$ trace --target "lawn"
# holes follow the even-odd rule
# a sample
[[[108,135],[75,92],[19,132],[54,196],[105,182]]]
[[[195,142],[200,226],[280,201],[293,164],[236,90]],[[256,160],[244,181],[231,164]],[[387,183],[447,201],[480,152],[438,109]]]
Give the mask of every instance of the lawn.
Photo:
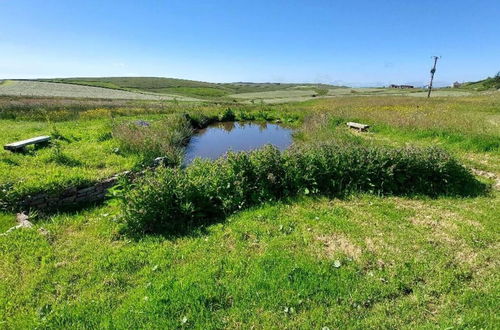
[[[156,328],[192,327],[197,328],[295,328],[300,327],[327,328],[375,328],[424,327],[493,328],[498,322],[498,215],[500,211],[497,196],[459,200],[446,198],[432,199],[383,198],[372,196],[359,196],[341,200],[307,198],[266,205],[233,215],[221,223],[198,229],[183,237],[146,237],[136,240],[121,236],[116,209],[111,205],[75,214],[65,214],[38,221],[35,229],[20,230],[0,238],[3,255],[0,266],[1,284],[0,306],[3,324],[10,328],[55,327]]]
[[[11,328],[378,328],[495,328],[498,323],[499,270],[500,208],[498,187],[474,197],[380,195],[354,192],[340,198],[311,193],[265,202],[177,233],[167,232],[153,234],[131,235],[126,229],[124,200],[115,198],[102,205],[73,212],[48,215],[32,214],[33,228],[15,230],[0,237],[0,327]],[[232,105],[232,113],[239,119],[281,120],[297,127],[294,139],[297,148],[332,142],[367,148],[440,147],[471,169],[489,173],[477,179],[493,186],[500,177],[500,93],[477,93],[467,96],[450,96],[427,99],[394,95],[363,96],[351,95],[276,105]],[[27,155],[1,154],[0,173],[1,182],[30,182],[39,187],[45,180],[32,173],[63,173],[62,177],[82,176],[89,180],[135,166],[141,157],[136,153],[121,154],[113,151],[121,146],[115,136],[110,138],[111,118],[98,116],[94,118],[79,117],[55,122],[55,131],[70,141],[60,140],[60,148],[77,166],[58,165],[51,161],[54,148],[42,149]],[[174,105],[156,113],[160,106],[146,105],[127,108],[118,119],[125,121],[143,120],[161,121],[174,112],[186,113],[200,121],[229,114],[225,105]],[[42,120],[1,120],[1,143],[32,135],[54,134],[54,125]],[[14,215],[6,211],[0,214],[0,229],[4,232],[16,223]],[[367,133],[348,130],[345,121],[356,121],[372,125]]]

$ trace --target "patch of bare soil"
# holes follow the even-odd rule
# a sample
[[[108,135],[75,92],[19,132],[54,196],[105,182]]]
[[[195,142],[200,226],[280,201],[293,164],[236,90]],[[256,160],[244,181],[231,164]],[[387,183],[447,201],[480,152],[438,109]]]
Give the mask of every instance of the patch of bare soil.
[[[322,254],[329,258],[333,258],[336,253],[340,252],[348,256],[353,259],[359,258],[362,252],[361,248],[354,244],[350,241],[344,236],[340,234],[332,234],[330,235],[325,235],[316,237],[323,245],[323,249]]]

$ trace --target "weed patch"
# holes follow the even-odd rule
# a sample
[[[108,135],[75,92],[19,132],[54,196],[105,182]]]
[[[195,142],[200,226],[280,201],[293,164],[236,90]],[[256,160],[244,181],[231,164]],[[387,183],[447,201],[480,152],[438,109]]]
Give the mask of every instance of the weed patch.
[[[166,157],[167,161],[167,165],[179,165],[182,160],[183,151],[182,148],[192,134],[192,128],[185,116],[179,115],[171,115],[166,118],[154,123],[146,125],[138,125],[137,122],[125,122],[117,124],[113,127],[113,137],[119,141],[121,149],[126,152],[141,154],[143,158],[143,162],[150,162],[156,157]]]
[[[442,150],[432,148],[424,149],[410,148],[396,149],[328,144],[299,149],[282,152],[271,146],[249,153],[229,153],[226,159],[221,159],[214,162],[197,160],[185,170],[175,168],[163,169],[145,176],[133,184],[125,184],[123,209],[126,226],[131,232],[176,232],[194,226],[206,224],[213,220],[251,206],[296,195],[323,195],[339,197],[358,192],[367,192],[379,195],[426,195],[434,197],[441,195],[472,196],[484,191],[485,187],[475,179],[473,175],[453,158]]]

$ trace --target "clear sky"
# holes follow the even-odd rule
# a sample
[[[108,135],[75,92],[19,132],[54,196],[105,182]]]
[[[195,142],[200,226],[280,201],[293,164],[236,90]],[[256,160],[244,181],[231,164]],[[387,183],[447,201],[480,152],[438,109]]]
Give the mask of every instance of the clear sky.
[[[430,55],[442,55],[436,75],[436,82],[479,80],[500,70],[500,0],[407,0],[365,1],[281,0],[254,1],[222,0],[215,1],[161,0],[0,0],[0,78],[71,77],[80,76],[164,76],[218,82],[246,81],[265,82],[315,82],[358,85],[397,83],[423,84],[427,81],[431,64]]]

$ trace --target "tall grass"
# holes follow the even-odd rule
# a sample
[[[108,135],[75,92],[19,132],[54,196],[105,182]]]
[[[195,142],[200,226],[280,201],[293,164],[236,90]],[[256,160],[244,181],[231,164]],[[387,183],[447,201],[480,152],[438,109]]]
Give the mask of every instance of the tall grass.
[[[113,125],[112,133],[113,137],[119,141],[121,151],[134,153],[142,155],[144,162],[150,162],[156,157],[166,157],[166,165],[178,165],[182,162],[183,152],[183,148],[192,134],[193,130],[190,123],[185,116],[178,114],[170,115],[163,119],[152,123],[145,122],[142,124],[135,121],[128,121]]]
[[[477,194],[485,189],[473,175],[448,154],[438,149],[420,149],[412,148],[396,149],[326,144],[281,153],[275,148],[269,146],[251,153],[229,153],[227,157],[214,162],[197,160],[185,170],[174,168],[162,169],[149,174],[132,184],[125,184],[123,199],[123,210],[126,227],[129,231],[137,233],[158,232],[177,232],[193,226],[206,224],[215,219],[256,204],[303,194],[339,196],[357,192],[367,192],[383,195],[412,195],[419,194],[431,196],[446,195],[468,196]]]

